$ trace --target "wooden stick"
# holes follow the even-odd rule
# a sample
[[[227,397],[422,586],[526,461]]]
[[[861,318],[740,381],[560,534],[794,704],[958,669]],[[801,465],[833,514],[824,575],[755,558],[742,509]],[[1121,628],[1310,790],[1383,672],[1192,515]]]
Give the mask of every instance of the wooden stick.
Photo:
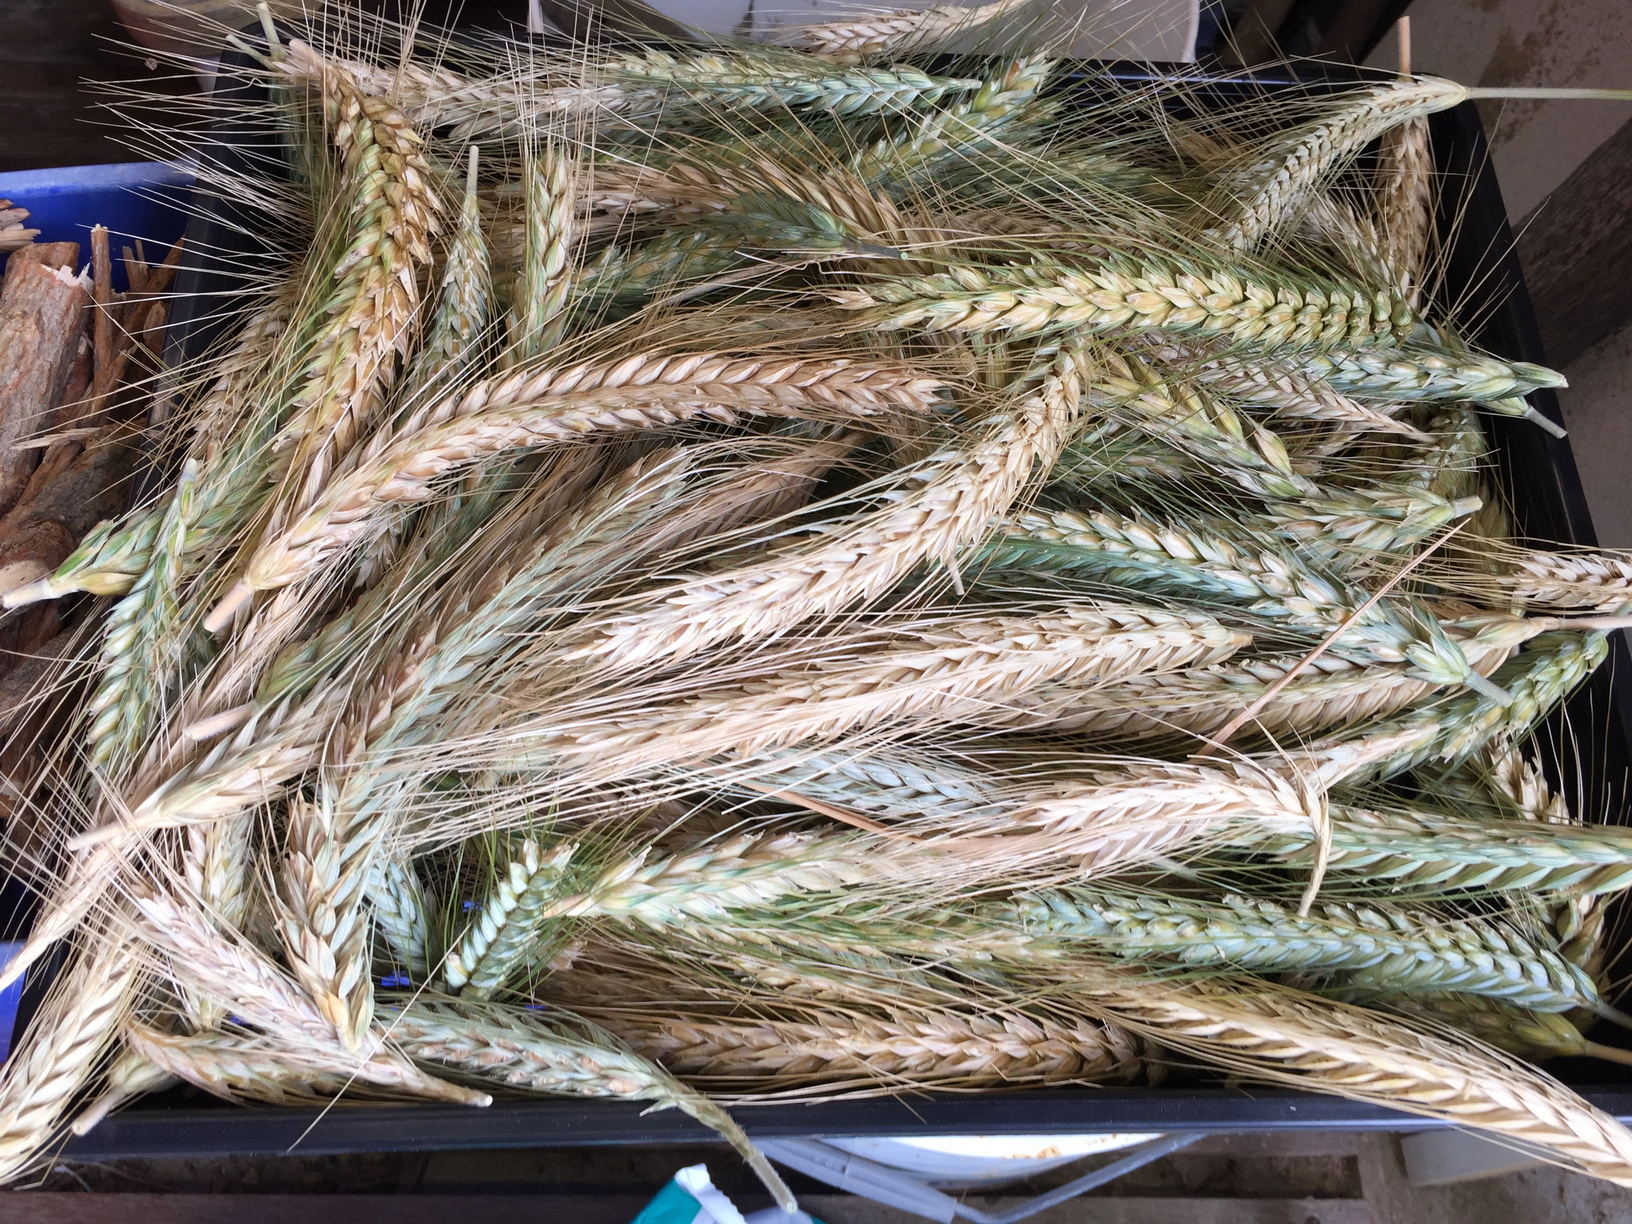
[[[1412,74],[1411,18],[1407,15],[1400,17],[1396,24],[1396,31],[1399,75],[1403,78],[1409,78]]]

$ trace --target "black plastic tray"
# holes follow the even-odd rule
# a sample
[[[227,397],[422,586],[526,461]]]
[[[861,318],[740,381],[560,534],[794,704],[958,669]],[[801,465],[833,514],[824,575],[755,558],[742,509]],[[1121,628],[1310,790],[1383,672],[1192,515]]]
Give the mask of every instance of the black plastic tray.
[[[237,1108],[169,1093],[137,1103],[61,1149],[66,1159],[389,1151],[707,1141],[715,1136],[676,1111],[647,1115],[639,1105],[601,1101],[504,1100],[481,1110],[431,1105],[340,1104],[330,1109]],[[1145,1089],[1074,1088],[980,1095],[924,1092],[906,1098],[742,1106],[734,1112],[750,1135],[771,1137],[1343,1129],[1423,1129],[1446,1124],[1321,1094],[1271,1090],[1174,1087]],[[1441,229],[1456,236],[1448,256],[1445,296],[1481,322],[1469,339],[1507,359],[1545,361],[1477,111],[1466,104],[1432,119],[1436,162],[1446,177]],[[1551,718],[1539,737],[1544,767],[1575,809],[1625,824],[1632,684],[1625,644],[1615,633],[1609,662]],[[1597,543],[1570,447],[1527,421],[1488,417],[1490,436],[1520,530],[1535,543]],[[214,296],[233,292],[229,256],[246,241],[228,203],[222,216],[195,220],[180,289]],[[1632,1072],[1591,1060],[1561,1060],[1550,1067],[1602,1109],[1632,1120]],[[1284,72],[1211,75],[1190,65],[1176,65],[1205,106],[1314,81]],[[176,335],[187,353],[197,352],[213,329],[179,303]],[[1108,65],[1110,77],[1134,85],[1152,80],[1159,67]],[[1539,391],[1531,402],[1554,421],[1563,421],[1554,394]],[[1368,74],[1317,68],[1336,87]]]

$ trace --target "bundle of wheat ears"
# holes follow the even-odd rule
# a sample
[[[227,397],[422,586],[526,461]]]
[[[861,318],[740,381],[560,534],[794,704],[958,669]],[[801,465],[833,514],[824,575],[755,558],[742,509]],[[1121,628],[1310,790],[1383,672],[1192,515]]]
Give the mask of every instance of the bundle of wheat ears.
[[[227,199],[246,230],[242,290],[210,301],[223,338],[169,379],[147,440],[151,491],[59,565],[4,593],[9,608],[55,599],[83,613],[0,716],[38,748],[10,785],[35,837],[12,858],[43,895],[29,940],[4,975],[61,965],[0,1082],[0,1169],[16,1177],[62,1134],[178,1081],[235,1101],[278,1104],[356,1097],[484,1103],[515,1092],[623,1098],[683,1109],[736,1143],[784,1203],[792,1200],[723,1106],[769,1099],[1135,1082],[1212,1074],[1338,1094],[1485,1131],[1632,1185],[1632,1134],[1534,1065],[1554,1055],[1628,1056],[1585,1035],[1615,1011],[1604,934],[1607,899],[1632,883],[1632,832],[1570,806],[1538,766],[1531,731],[1598,666],[1632,606],[1632,558],[1520,545],[1485,439],[1491,413],[1557,432],[1524,398],[1560,377],[1474,348],[1446,290],[1426,118],[1482,92],[1424,76],[1250,96],[1209,108],[1181,81],[1126,85],[1014,45],[1015,4],[861,18],[755,43],[640,50],[471,39],[334,10],[233,38],[226,93],[156,141],[191,142],[205,212]],[[985,54],[936,57],[945,40],[980,35]]]

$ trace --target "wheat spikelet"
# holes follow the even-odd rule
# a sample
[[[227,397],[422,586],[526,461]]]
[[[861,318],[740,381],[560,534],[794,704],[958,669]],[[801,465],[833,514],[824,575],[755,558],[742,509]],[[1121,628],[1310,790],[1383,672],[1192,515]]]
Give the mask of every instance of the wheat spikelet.
[[[70,1132],[78,1137],[88,1134],[103,1120],[125,1104],[151,1092],[161,1091],[179,1082],[171,1073],[142,1055],[131,1050],[128,1045],[115,1059],[106,1074],[103,1089],[70,1123]]]
[[[520,1012],[489,1004],[421,997],[396,1009],[391,1016],[392,1034],[413,1057],[454,1067],[517,1088],[556,1094],[652,1101],[657,1108],[678,1108],[715,1131],[732,1144],[786,1211],[797,1210],[795,1200],[774,1170],[725,1111],[699,1093],[685,1087],[657,1065],[621,1045],[612,1035],[562,1013]]]
[[[1253,1078],[1338,1095],[1449,1122],[1545,1149],[1553,1159],[1576,1169],[1623,1184],[1632,1183],[1632,1137],[1622,1125],[1541,1072],[1473,1043],[1411,1029],[1372,1012],[1260,985],[1185,986],[1132,981],[1097,987],[1073,985],[1073,993],[1115,1022],[1160,1043],[1228,1067]]]
[[[950,39],[981,28],[1026,4],[1030,0],[998,0],[975,8],[938,4],[922,10],[903,10],[859,15],[850,19],[797,26],[782,33],[777,42],[840,63],[855,63],[874,56],[902,56],[933,49]]]
[[[1037,894],[1016,901],[1012,919],[1004,906],[982,911],[983,920],[1013,923],[1042,940],[1083,940],[1121,956],[1159,955],[1185,965],[1231,966],[1256,972],[1312,971],[1340,975],[1335,982],[1345,990],[1401,992],[1455,990],[1501,998],[1538,1011],[1557,1012],[1595,1005],[1598,993],[1590,978],[1552,948],[1541,945],[1505,923],[1374,903],[1320,904],[1303,917],[1269,901],[1230,896],[1219,903],[1136,894],[1069,889]]]
[[[0,1176],[10,1179],[35,1159],[52,1137],[56,1125],[72,1098],[90,1077],[103,1050],[113,1040],[132,1001],[138,974],[133,946],[113,933],[103,933],[93,947],[78,952],[66,970],[60,975],[20,1047],[11,1051],[0,1079]]]
[[[1276,233],[1307,204],[1328,179],[1372,141],[1402,123],[1458,105],[1469,96],[1464,86],[1429,77],[1370,86],[1341,96],[1324,115],[1242,155],[1240,164],[1225,171],[1203,211],[1220,219],[1206,235],[1232,250],[1248,250]]]
[[[479,1000],[492,997],[529,957],[543,921],[542,910],[559,891],[563,874],[577,847],[571,844],[556,847],[547,854],[532,838],[523,840],[458,944],[441,965],[449,989],[460,996]]]
[[[928,276],[899,278],[862,289],[831,291],[828,296],[842,309],[862,312],[858,325],[865,328],[944,330],[974,335],[1001,333],[1012,339],[1066,332],[1123,335],[1156,329],[1218,337],[1268,348],[1320,348],[1341,344],[1390,346],[1414,325],[1414,315],[1387,290],[1370,291],[1338,283],[1263,285],[1225,268],[1190,267],[1153,261],[1142,264],[1109,263],[1093,268],[1042,266],[998,268],[962,267]],[[1325,376],[1341,388],[1334,372]]]
[[[309,509],[281,535],[263,543],[251,559],[242,582],[251,590],[279,589],[309,574],[326,559],[378,529],[380,508],[422,501],[432,495],[433,481],[457,466],[478,462],[519,447],[574,440],[591,433],[664,426],[695,418],[730,423],[745,415],[805,416],[827,412],[856,416],[880,415],[893,409],[924,410],[939,383],[907,371],[861,365],[842,360],[742,361],[701,354],[677,358],[636,359],[599,367],[581,367],[507,379],[468,391],[438,424],[435,409],[425,414],[432,424],[411,421],[383,444],[367,448],[355,468],[337,477]]]
[[[905,470],[890,504],[851,525],[830,528],[782,550],[768,562],[686,583],[652,601],[652,611],[587,624],[575,652],[600,657],[624,670],[665,657],[680,658],[732,637],[753,639],[773,635],[785,627],[878,596],[926,559],[950,563],[959,549],[982,538],[993,515],[1005,512],[1037,469],[1047,470],[1067,442],[1083,393],[1085,356],[1072,348],[1059,355],[1040,389],[1007,409],[968,447],[940,451]]]

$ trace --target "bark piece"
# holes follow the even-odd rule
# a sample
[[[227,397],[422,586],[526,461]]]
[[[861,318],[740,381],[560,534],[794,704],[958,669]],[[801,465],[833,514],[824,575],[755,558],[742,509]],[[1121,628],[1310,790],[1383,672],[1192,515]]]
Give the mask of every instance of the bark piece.
[[[88,441],[83,453],[31,498],[0,519],[0,595],[53,572],[92,526],[123,511],[126,493],[124,483],[136,453],[136,432],[127,425],[113,425]]]
[[[40,457],[38,450],[18,447],[48,427],[53,411],[61,401],[85,325],[90,297],[82,280],[73,273],[71,260],[77,257],[77,244],[63,243],[26,248],[11,255],[0,296],[0,514],[6,513],[18,502]],[[58,247],[57,256],[67,255],[67,265],[41,262],[41,252]]]

